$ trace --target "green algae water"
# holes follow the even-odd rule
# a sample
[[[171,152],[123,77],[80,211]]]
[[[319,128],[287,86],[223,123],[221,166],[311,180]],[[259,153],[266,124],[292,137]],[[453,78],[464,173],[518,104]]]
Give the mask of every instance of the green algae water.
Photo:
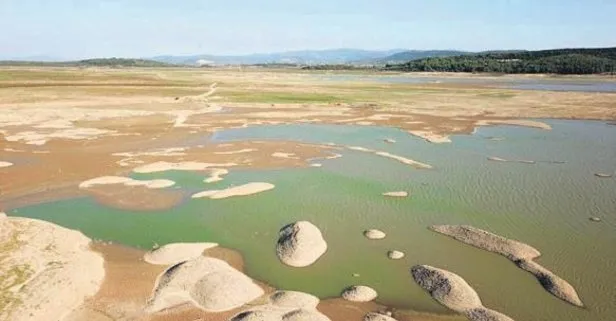
[[[202,183],[205,174],[170,172],[133,176],[137,178],[170,178],[188,195],[195,192],[257,181],[274,183],[277,188],[256,195],[218,200],[188,198],[173,210],[155,212],[133,212],[107,208],[87,198],[55,202],[17,209],[8,214],[42,219],[82,231],[94,239],[108,240],[148,249],[155,243],[210,241],[241,251],[246,261],[247,274],[280,288],[310,292],[322,297],[337,297],[345,286],[360,284],[371,286],[379,293],[379,302],[400,308],[441,313],[448,312],[415,284],[408,270],[414,264],[427,264],[456,272],[476,289],[486,306],[504,313],[517,320],[613,320],[616,310],[616,178],[596,178],[595,172],[613,173],[616,169],[616,127],[598,122],[546,121],[554,127],[552,131],[506,126],[481,128],[473,135],[453,137],[451,144],[430,144],[396,129],[378,127],[310,125],[266,126],[224,131],[214,136],[216,142],[250,139],[278,139],[360,146],[389,152],[433,165],[433,170],[419,170],[392,160],[356,151],[341,150],[342,158],[316,161],[324,165],[318,168],[274,170],[234,170],[220,182],[209,184]],[[469,224],[531,245],[543,252],[538,262],[568,281],[576,288],[586,307],[576,308],[554,297],[542,288],[534,277],[499,255],[474,248],[428,230],[431,224]],[[297,220],[309,220],[321,229],[328,244],[328,252],[310,268],[291,268],[281,264],[274,253],[277,233],[282,226]],[[387,233],[387,238],[379,241],[368,240],[361,233],[368,228],[379,228]],[[405,258],[397,261],[388,260],[386,252],[394,249],[406,252]],[[408,190],[409,198],[385,198],[382,192]],[[491,156],[512,160],[531,160],[536,163],[488,161]],[[394,138],[398,143],[385,145],[383,138]],[[602,222],[591,222],[588,217],[600,217]]]

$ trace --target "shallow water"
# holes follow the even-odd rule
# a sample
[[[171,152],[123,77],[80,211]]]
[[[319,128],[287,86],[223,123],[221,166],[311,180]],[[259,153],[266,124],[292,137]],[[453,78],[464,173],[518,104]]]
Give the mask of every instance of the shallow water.
[[[453,136],[453,144],[430,144],[396,129],[379,127],[312,125],[263,126],[223,131],[212,138],[216,141],[255,139],[279,139],[354,145],[386,151],[433,165],[433,170],[419,170],[392,160],[360,152],[343,150],[339,159],[319,161],[321,168],[257,171],[232,171],[222,182],[207,184],[201,182],[206,175],[182,172],[135,175],[136,178],[171,178],[187,193],[255,181],[272,182],[277,188],[254,196],[216,200],[189,200],[170,211],[139,213],[105,208],[86,198],[51,203],[13,210],[10,214],[44,219],[80,230],[92,237],[147,248],[153,245],[179,241],[213,241],[241,251],[245,256],[248,274],[281,288],[307,291],[323,297],[337,296],[347,285],[362,284],[374,287],[379,293],[379,301],[402,308],[447,313],[413,282],[408,269],[415,264],[427,264],[451,270],[465,278],[478,292],[487,306],[507,314],[517,320],[612,320],[616,312],[616,180],[594,177],[595,172],[614,172],[616,168],[616,127],[598,122],[546,121],[555,128],[551,131],[508,126],[480,128],[475,135]],[[588,308],[582,309],[566,304],[547,293],[534,278],[503,257],[471,247],[427,230],[430,224],[469,224],[536,246],[543,254],[539,262],[573,284]],[[277,260],[274,249],[278,228],[294,220],[310,220],[322,229],[329,246],[327,253],[313,266],[299,269],[286,267]],[[380,228],[388,233],[387,239],[370,242],[361,235],[365,228]],[[407,189],[412,196],[402,199],[385,198],[380,193]],[[385,254],[390,249],[403,250],[407,256],[399,261],[390,261]],[[538,162],[534,164],[488,161],[489,156]],[[397,144],[385,144],[383,138],[396,138]],[[589,222],[591,216],[601,217],[600,223]]]
[[[318,76],[321,80],[340,81],[356,81],[379,82],[398,84],[420,84],[439,83],[479,85],[502,88],[525,90],[558,91],[589,92],[616,92],[616,81],[596,79],[580,79],[580,80],[568,78],[562,79],[551,78],[547,79],[527,78],[514,78],[510,77],[494,78],[464,77],[413,76],[415,75],[392,76],[372,75],[350,74],[345,75],[335,74],[330,75]]]

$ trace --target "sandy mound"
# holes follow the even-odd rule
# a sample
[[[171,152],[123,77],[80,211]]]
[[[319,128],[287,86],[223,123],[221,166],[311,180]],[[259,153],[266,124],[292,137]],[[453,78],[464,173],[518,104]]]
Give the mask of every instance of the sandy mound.
[[[389,316],[383,314],[372,312],[370,312],[364,316],[363,321],[397,321],[397,320]]]
[[[437,301],[448,308],[459,313],[464,314],[472,321],[486,321],[490,320],[497,321],[513,321],[512,319],[500,313],[488,309],[484,307],[478,295],[472,287],[463,279],[459,276],[451,272],[426,265],[415,265],[411,270],[414,280]]]
[[[396,143],[396,140],[395,139],[387,138],[383,140],[385,141],[383,142],[391,144]]]
[[[282,320],[285,321],[330,321],[330,319],[316,310],[312,310],[298,309],[300,310],[295,310],[283,315]]]
[[[167,171],[171,170],[192,171],[199,171],[208,169],[214,167],[228,167],[238,165],[234,163],[224,163],[220,164],[214,163],[190,162],[171,163],[163,161],[157,162],[141,166],[133,169],[133,172],[138,173],[151,173]]]
[[[238,271],[222,260],[202,256],[173,266],[166,270],[158,279],[152,296],[148,301],[146,311],[151,313],[156,312],[185,303],[191,303],[208,312],[221,312],[237,308],[263,295],[263,290],[252,281],[249,277]]]
[[[37,220],[11,217],[0,218],[0,247],[2,251],[0,269],[0,320],[24,321],[29,320],[60,320],[78,306],[84,302],[85,298],[94,295],[98,290],[105,276],[104,263],[103,258],[97,253],[90,250],[90,240],[79,232],[71,230],[49,223]]]
[[[316,226],[309,222],[305,221],[300,221],[288,225],[282,228],[279,232],[280,236],[278,241],[276,250],[278,257],[284,264],[295,267],[303,267],[311,265],[323,255],[327,249],[327,244],[323,238],[321,232]]]
[[[348,301],[359,302],[368,302],[374,300],[378,295],[375,290],[371,288],[366,286],[359,285],[357,286],[352,286],[344,290],[341,295],[343,299]]]
[[[483,308],[478,308],[469,310],[465,314],[468,319],[472,321],[513,321],[513,319],[507,316],[496,311],[485,308],[481,307]]]
[[[473,308],[482,307],[482,303],[478,295],[474,290],[464,279],[453,273],[440,269],[425,265],[418,265],[411,268],[411,272],[415,281],[437,301],[452,310],[461,313]]]
[[[364,236],[369,239],[374,240],[384,239],[386,237],[386,233],[380,230],[376,229],[371,229],[364,231]]]
[[[408,197],[409,193],[406,191],[395,191],[391,192],[386,192],[382,194],[383,196],[394,197]]]
[[[400,251],[394,250],[392,250],[388,252],[388,257],[391,259],[395,260],[402,259],[405,255],[406,254]]]
[[[521,268],[529,272],[534,275],[545,289],[557,297],[576,306],[583,306],[583,304],[574,288],[564,280],[535,262],[533,260],[541,255],[539,251],[529,245],[513,240],[470,226],[448,225],[437,225],[429,227],[431,230],[451,237],[464,243],[492,252],[505,256]]]
[[[8,167],[13,166],[13,163],[4,161],[0,161],[0,168]]]
[[[190,260],[201,256],[206,249],[212,248],[219,245],[216,243],[172,243],[160,247],[149,252],[144,255],[144,260],[150,264],[163,265],[171,265]]]
[[[221,181],[223,180],[222,176],[226,175],[230,172],[226,169],[211,169],[210,176],[203,181],[206,183],[212,183],[216,182]]]
[[[316,307],[319,303],[319,299],[309,294],[292,291],[278,291],[270,296],[269,303],[254,307],[250,310],[242,312],[230,319],[230,321],[278,321],[289,320],[308,321],[312,320],[317,321],[329,321],[328,318],[316,310]]]
[[[232,197],[237,196],[245,196],[255,194],[273,189],[275,187],[273,184],[260,182],[254,182],[221,190],[211,190],[205,191],[192,195],[192,198],[201,198],[220,199]]]
[[[148,188],[155,189],[166,188],[175,185],[175,182],[170,180],[165,179],[147,180],[135,180],[129,177],[109,176],[104,176],[84,181],[85,182],[80,183],[79,187],[84,189],[99,185],[122,184],[126,186],[142,186]]]
[[[595,173],[594,175],[601,178],[609,178],[613,177],[613,174],[599,173]]]
[[[437,144],[444,143],[451,143],[451,139],[446,135],[435,133],[431,131],[417,130],[412,130],[407,132],[410,133],[410,134],[421,138],[427,141],[428,142]]]
[[[294,291],[278,291],[270,296],[270,301],[272,305],[283,308],[316,309],[316,308],[320,301],[317,297],[306,293]]]
[[[500,125],[512,125],[517,126],[537,128],[547,130],[551,130],[552,128],[551,126],[545,123],[537,121],[521,119],[515,120],[517,119],[510,119],[506,120],[481,120],[476,122],[475,125],[477,126]]]

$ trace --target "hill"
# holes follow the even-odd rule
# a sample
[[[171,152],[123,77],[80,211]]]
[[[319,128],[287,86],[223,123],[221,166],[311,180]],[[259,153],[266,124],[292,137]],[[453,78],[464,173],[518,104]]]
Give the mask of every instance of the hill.
[[[450,50],[410,50],[401,52],[371,61],[372,63],[379,64],[388,64],[403,63],[409,61],[423,58],[434,57],[445,57],[461,55],[470,54],[472,53],[462,51]]]
[[[16,61],[14,60],[0,61],[0,65],[11,66],[55,66],[60,67],[64,66],[69,67],[174,67],[175,65],[165,63],[151,60],[143,59],[115,58],[98,58],[94,59],[90,59],[75,61],[54,62],[42,61]]]
[[[518,51],[490,52],[467,55],[460,55],[448,57],[434,57],[412,60],[405,63],[386,65],[385,70],[410,71],[461,72],[519,73],[583,74],[614,73],[616,69],[616,47],[612,48],[595,48],[561,49],[534,51]]]

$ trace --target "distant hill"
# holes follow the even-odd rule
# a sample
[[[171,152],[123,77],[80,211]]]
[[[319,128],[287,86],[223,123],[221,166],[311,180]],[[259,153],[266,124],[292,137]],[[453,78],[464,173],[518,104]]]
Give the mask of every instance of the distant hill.
[[[473,54],[468,52],[452,50],[410,50],[396,53],[385,57],[380,58],[370,61],[370,62],[378,64],[390,64],[401,63],[409,61],[423,58],[434,57],[444,57],[461,55],[468,54]]]
[[[612,48],[593,48],[559,49],[532,51],[513,51],[489,52],[443,57],[432,57],[413,60],[403,63],[386,65],[385,70],[410,71],[462,72],[518,73],[542,73],[565,74],[583,74],[612,73],[616,72],[616,47]]]
[[[142,59],[116,58],[98,58],[94,59],[90,59],[75,61],[52,62],[44,61],[32,61],[14,60],[0,61],[0,65],[11,66],[56,66],[79,67],[134,67],[172,67],[177,66],[157,61]]]
[[[226,56],[210,55],[174,56],[159,56],[148,58],[156,61],[173,64],[194,65],[246,65],[269,64],[291,64],[306,65],[329,64],[346,64],[361,61],[369,61],[385,57],[405,50],[397,49],[379,51],[342,48],[344,49],[294,51],[243,55],[234,55]]]

